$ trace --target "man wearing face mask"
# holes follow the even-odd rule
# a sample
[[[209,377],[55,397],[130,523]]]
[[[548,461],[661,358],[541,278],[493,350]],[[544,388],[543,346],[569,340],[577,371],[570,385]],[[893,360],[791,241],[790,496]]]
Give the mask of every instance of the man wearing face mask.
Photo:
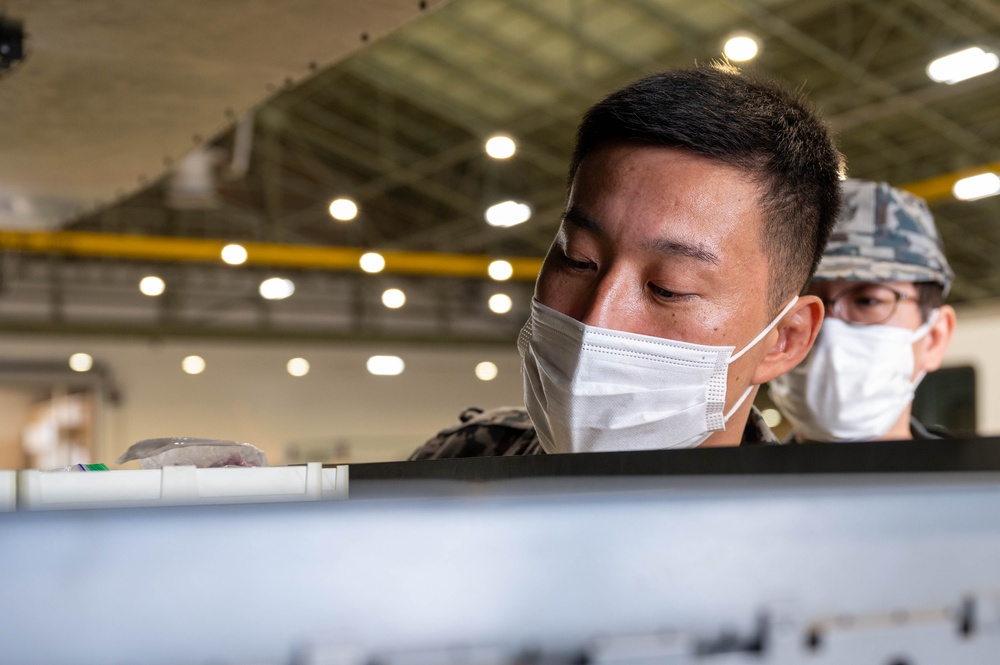
[[[539,274],[531,314],[519,337],[526,409],[464,412],[461,423],[428,441],[410,459],[727,446],[778,442],[751,404],[759,386],[796,366],[807,354],[823,318],[820,298],[801,294],[815,268],[838,213],[841,158],[825,125],[806,104],[774,84],[749,77],[727,66],[705,66],[653,75],[620,90],[591,108],[581,122],[569,171],[569,191],[561,224]]]
[[[770,396],[792,424],[795,440],[842,441],[940,438],[910,416],[914,391],[925,374],[939,368],[954,330],[955,310],[942,304],[953,278],[932,215],[923,199],[885,184],[851,179],[843,183],[844,209],[807,293],[821,298],[826,306],[826,317],[814,348],[801,365],[770,383]]]

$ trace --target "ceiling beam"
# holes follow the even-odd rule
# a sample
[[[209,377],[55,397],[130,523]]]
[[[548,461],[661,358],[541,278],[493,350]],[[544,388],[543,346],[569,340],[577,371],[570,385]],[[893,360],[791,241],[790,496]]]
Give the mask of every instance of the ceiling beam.
[[[221,264],[221,250],[229,241],[183,237],[123,235],[69,231],[0,231],[0,250],[49,255],[57,265],[60,258],[77,257],[162,261],[167,262]],[[339,247],[308,245],[288,245],[273,243],[242,243],[248,254],[245,264],[296,269],[321,269],[359,273],[359,259],[367,250],[355,247]],[[488,266],[496,257],[468,254],[387,250],[379,252],[385,258],[385,273],[466,278],[486,278]],[[534,280],[542,262],[537,258],[510,258],[516,280]]]
[[[848,59],[772,13],[756,0],[724,0],[736,12],[740,12],[753,19],[760,26],[826,67],[881,98],[887,99],[902,94],[901,90],[894,85],[876,77],[864,69],[857,66]],[[997,156],[997,149],[983,145],[981,139],[938,111],[918,105],[909,105],[904,112],[980,159],[991,161]]]

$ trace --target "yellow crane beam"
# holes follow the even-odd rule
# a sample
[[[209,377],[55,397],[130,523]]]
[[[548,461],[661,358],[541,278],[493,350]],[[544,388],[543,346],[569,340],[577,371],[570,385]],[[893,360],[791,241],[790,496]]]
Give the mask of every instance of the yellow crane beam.
[[[77,257],[176,262],[222,263],[221,252],[227,241],[211,239],[117,234],[71,231],[8,231],[0,231],[0,250]],[[291,269],[319,269],[343,271],[360,271],[359,261],[362,255],[369,251],[361,248],[264,243],[240,243],[247,251],[246,264]],[[386,250],[378,252],[385,260],[384,271],[388,273],[468,278],[488,278],[488,264],[500,257],[481,255]],[[513,268],[513,279],[534,280],[541,266],[540,258],[505,258]]]
[[[0,230],[0,250],[74,257],[176,262],[221,263],[221,250],[228,242],[223,240],[165,236],[152,236],[73,231],[36,231]],[[249,242],[240,244],[247,250],[247,264],[276,268],[360,271],[359,259],[367,250],[361,248]],[[385,260],[386,273],[462,278],[486,278],[489,264],[498,257],[484,255],[386,250],[379,252]],[[920,196],[932,204],[951,197],[953,184],[961,178],[987,171],[1000,172],[1000,162],[993,162],[901,185],[901,188]],[[513,266],[512,280],[535,280],[541,266],[541,258],[505,258]]]
[[[931,204],[947,199],[953,199],[952,189],[955,183],[963,178],[986,172],[1000,173],[1000,161],[997,161],[944,174],[902,185],[900,188],[910,192],[922,198]]]

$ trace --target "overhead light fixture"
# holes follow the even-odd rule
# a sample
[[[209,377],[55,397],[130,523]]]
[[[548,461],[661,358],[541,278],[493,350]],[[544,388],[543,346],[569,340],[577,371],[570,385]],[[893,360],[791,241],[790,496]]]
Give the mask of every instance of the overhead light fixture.
[[[191,355],[183,358],[181,365],[184,372],[190,375],[197,375],[203,373],[206,367],[206,363],[204,359],[197,355]]]
[[[159,276],[145,276],[140,280],[139,287],[141,293],[147,296],[154,297],[162,295],[165,290],[165,282]]]
[[[475,374],[477,378],[483,381],[490,381],[496,378],[498,371],[497,365],[489,361],[485,361],[477,364],[475,368]]]
[[[328,209],[329,213],[335,220],[343,222],[349,222],[356,218],[358,211],[358,205],[353,201],[346,198],[338,198],[331,202]]]
[[[772,408],[768,408],[761,411],[761,415],[768,426],[772,428],[779,426],[783,421],[783,415],[776,409]]]
[[[93,366],[93,359],[91,355],[82,352],[72,354],[69,359],[69,367],[74,371],[83,373],[91,370]]]
[[[392,309],[397,309],[403,306],[407,300],[405,294],[401,289],[393,288],[383,292],[382,297],[382,302],[385,307]]]
[[[723,47],[723,54],[730,60],[736,62],[743,62],[748,61],[756,57],[759,51],[759,46],[757,41],[753,38],[747,35],[737,35],[729,38],[725,43]]]
[[[360,258],[359,263],[362,270],[369,273],[377,273],[383,270],[385,266],[385,260],[380,254],[372,252],[363,254]]]
[[[400,357],[394,356],[385,356],[377,355],[369,358],[366,364],[367,369],[371,374],[381,376],[393,376],[401,374],[404,370],[405,366],[404,362]]]
[[[297,357],[289,360],[286,365],[286,369],[289,374],[294,377],[304,377],[310,370],[310,364],[305,358]]]
[[[1000,194],[1000,176],[992,172],[988,172],[958,180],[953,187],[953,193],[956,198],[960,200],[967,201],[975,200]]]
[[[248,255],[247,251],[242,245],[236,244],[227,244],[221,251],[221,257],[224,262],[230,265],[240,265],[246,262]]]
[[[927,74],[933,81],[941,83],[954,84],[967,79],[994,71],[1000,66],[1000,58],[997,54],[985,51],[979,47],[972,47],[934,60],[927,67]]]
[[[495,135],[488,139],[485,144],[485,151],[489,157],[500,160],[509,158],[514,155],[517,149],[515,141],[511,137],[504,135]]]
[[[490,206],[485,213],[485,219],[490,226],[505,228],[520,224],[531,218],[531,209],[529,205],[510,200]]]
[[[512,307],[512,300],[507,294],[499,293],[490,297],[488,303],[490,310],[498,314],[503,314],[509,312]]]
[[[295,291],[294,283],[289,279],[277,277],[273,277],[262,281],[259,287],[259,292],[262,297],[268,300],[281,300],[290,297]]]
[[[508,261],[502,260],[495,260],[488,265],[488,273],[489,277],[497,281],[506,281],[512,276],[513,272],[512,266]]]

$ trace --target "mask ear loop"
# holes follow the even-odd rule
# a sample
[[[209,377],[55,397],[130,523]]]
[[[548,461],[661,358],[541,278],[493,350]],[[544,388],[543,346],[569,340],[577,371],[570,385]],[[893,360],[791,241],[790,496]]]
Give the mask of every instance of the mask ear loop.
[[[939,309],[935,308],[931,312],[926,323],[922,325],[914,331],[912,342],[916,342],[926,337],[938,317]],[[915,391],[927,374],[926,370],[921,370],[911,383],[911,387]]]
[[[730,364],[738,359],[759,342],[773,329],[798,301],[799,297],[795,296],[764,329],[741,350],[730,357],[727,364]]]
[[[931,311],[927,321],[915,330],[913,334],[912,342],[918,341],[925,337],[929,332],[931,328],[935,323],[939,313],[939,308],[936,308]]]
[[[740,351],[730,357],[727,364],[731,364],[759,342],[773,329],[798,301],[799,297],[795,296],[763,330]],[[753,385],[747,386],[747,388],[729,411],[724,414],[724,422],[728,423],[733,414],[740,408],[743,403],[753,390]]]
[[[737,411],[746,399],[750,394],[753,388],[751,384],[744,392],[734,405],[724,416],[724,422],[727,423],[735,412]]]

